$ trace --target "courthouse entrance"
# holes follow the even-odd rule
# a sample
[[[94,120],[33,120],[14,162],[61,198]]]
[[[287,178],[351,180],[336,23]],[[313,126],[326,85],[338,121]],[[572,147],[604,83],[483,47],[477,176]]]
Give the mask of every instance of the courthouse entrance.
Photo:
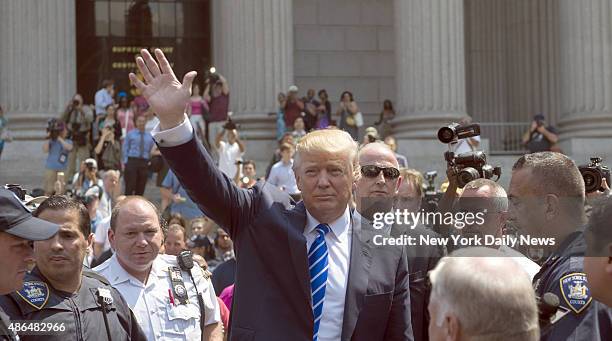
[[[201,75],[196,80],[201,82],[202,75],[211,65],[211,0],[76,0],[77,91],[83,95],[87,103],[93,103],[94,94],[104,79],[114,79],[116,92],[124,91],[130,94],[131,90],[127,73],[136,71],[135,56],[141,48],[161,48],[171,62],[180,82],[187,71],[196,70]]]

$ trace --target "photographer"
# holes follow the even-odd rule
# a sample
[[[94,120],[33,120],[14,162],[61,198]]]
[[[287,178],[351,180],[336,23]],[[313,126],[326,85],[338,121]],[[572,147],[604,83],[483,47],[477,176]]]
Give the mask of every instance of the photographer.
[[[73,148],[73,144],[71,140],[66,138],[68,133],[64,122],[52,118],[48,123],[46,140],[43,145],[43,152],[48,154],[45,165],[44,187],[45,195],[49,196],[53,194],[54,189],[54,185],[57,179],[57,173],[65,171],[67,166],[69,153]]]
[[[254,160],[248,160],[244,161],[238,160],[236,163],[238,167],[234,178],[234,182],[238,187],[247,189],[253,187],[257,181],[256,174],[256,166]]]
[[[215,146],[219,155],[219,169],[230,178],[234,177],[236,173],[237,167],[236,163],[239,158],[241,158],[245,151],[244,143],[240,140],[236,125],[230,120],[224,125],[224,129],[217,134],[215,141]],[[227,131],[227,142],[222,139]]]
[[[558,141],[558,137],[556,129],[550,125],[546,125],[544,114],[539,114],[534,116],[534,117],[529,130],[523,134],[522,143],[529,149],[529,153],[533,153],[547,151],[554,151],[558,152],[560,151],[556,145]]]
[[[74,146],[69,155],[68,163],[67,176],[70,179],[76,171],[76,166],[86,159],[90,157],[90,152],[89,135],[91,131],[91,124],[93,120],[93,114],[89,106],[84,106],[82,97],[79,93],[75,95],[67,106],[61,118],[66,125],[68,132],[68,136],[73,142]]]
[[[209,111],[207,122],[208,131],[206,136],[208,142],[208,135],[217,136],[218,133],[224,131],[223,124],[228,119],[229,101],[230,90],[227,80],[221,75],[214,72],[214,68],[212,68],[206,80],[206,87],[204,93],[204,99],[208,105]]]
[[[100,170],[121,170],[121,165],[122,147],[120,142],[116,139],[114,126],[110,125],[104,125],[100,139],[94,150],[97,158],[100,162]]]
[[[80,172],[76,174],[73,180],[73,191],[75,195],[80,197],[84,196],[88,189],[96,185],[102,187],[103,183],[101,179],[99,179],[97,175],[98,167],[97,163],[95,159],[90,158],[84,161],[84,166]]]

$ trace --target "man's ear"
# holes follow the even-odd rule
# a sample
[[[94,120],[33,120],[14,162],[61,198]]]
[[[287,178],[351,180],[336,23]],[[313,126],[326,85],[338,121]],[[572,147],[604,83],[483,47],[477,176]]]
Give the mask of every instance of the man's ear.
[[[92,247],[93,243],[94,234],[92,233],[91,232],[87,238],[87,245],[88,247]]]
[[[109,229],[108,232],[108,239],[111,246],[113,250],[116,250],[115,243],[115,231],[114,233],[113,229]]]
[[[398,179],[396,187],[394,190],[394,195],[397,195],[400,187],[403,182],[403,178],[401,175]]]
[[[447,329],[445,330],[445,334],[446,340],[459,340],[460,338],[461,333],[460,328],[460,322],[456,316],[451,314],[446,316],[446,323]]]
[[[545,217],[547,221],[550,221],[554,219],[560,214],[561,210],[559,197],[558,197],[554,194],[547,194],[545,197]]]

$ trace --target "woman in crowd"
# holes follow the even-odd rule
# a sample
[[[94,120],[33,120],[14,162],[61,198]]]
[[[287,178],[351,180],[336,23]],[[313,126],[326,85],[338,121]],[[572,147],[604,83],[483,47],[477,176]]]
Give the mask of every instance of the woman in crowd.
[[[115,138],[115,130],[113,126],[107,124],[103,129],[100,139],[94,150],[99,163],[100,170],[117,170],[121,171],[121,165],[122,147],[120,141]]]
[[[190,119],[192,125],[196,131],[197,137],[198,135],[202,141],[205,137],[205,125],[204,116],[208,114],[209,108],[207,103],[201,95],[200,88],[198,84],[193,84],[192,91],[192,95],[190,99],[190,102],[187,108],[187,113]]]
[[[119,107],[117,110],[117,118],[120,124],[121,128],[122,136],[125,137],[129,131],[135,129],[135,116],[134,111],[131,107],[128,100],[127,95],[120,97]]]
[[[101,139],[101,135],[105,127],[111,127],[114,133],[114,138],[118,141],[120,141],[122,134],[122,130],[121,125],[117,117],[116,109],[115,105],[111,104],[106,107],[106,115],[103,117],[98,116],[97,123],[97,129],[100,133],[99,139],[94,142],[96,146]]]
[[[278,140],[280,140],[285,133],[286,131],[286,127],[284,115],[284,108],[286,104],[286,95],[282,92],[280,92],[277,97],[277,98],[279,105],[277,112],[276,121],[276,127],[277,131],[276,138]]]
[[[320,105],[318,109],[319,113],[319,119],[317,124],[317,128],[321,129],[326,128],[330,125],[332,125],[331,110],[332,112],[330,100],[329,102],[327,91],[324,88],[318,91],[318,96],[320,100]]]
[[[361,123],[359,116],[360,115],[358,106],[354,100],[353,94],[348,91],[344,91],[341,96],[338,109],[336,115],[340,116],[340,120],[338,124],[339,128],[349,133],[354,140],[358,140],[358,128]]]
[[[395,117],[395,113],[392,102],[387,98],[383,103],[383,109],[380,114],[379,119],[374,125],[376,126],[382,140],[384,140],[388,136],[392,135],[392,127],[391,120]]]

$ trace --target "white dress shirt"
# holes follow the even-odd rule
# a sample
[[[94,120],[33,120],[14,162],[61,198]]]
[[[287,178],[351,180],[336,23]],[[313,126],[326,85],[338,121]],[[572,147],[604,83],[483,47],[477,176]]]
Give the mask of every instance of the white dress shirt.
[[[293,164],[294,162],[292,158],[289,163],[285,164],[282,160],[274,164],[270,171],[267,181],[271,184],[290,194],[296,194],[300,193],[300,192],[297,186],[295,175],[293,169]]]
[[[318,340],[323,341],[336,341],[341,339],[345,303],[349,269],[352,233],[351,215],[348,206],[343,215],[333,222],[329,224],[331,231],[324,235],[328,250],[328,275],[322,313],[318,335]],[[307,211],[307,221],[304,236],[307,242],[307,249],[308,251],[318,235],[315,229],[320,223]]]
[[[331,231],[326,234],[325,238],[328,249],[328,276],[322,314],[318,336],[319,341],[336,341],[341,339],[350,260],[352,233],[351,213],[348,206],[342,216],[329,224]],[[177,146],[188,142],[193,137],[193,129],[186,115],[183,123],[176,127],[161,132],[159,125],[152,130],[152,136],[160,146],[167,147]],[[307,211],[307,221],[303,235],[307,240],[307,251],[317,237],[315,229],[319,222]]]
[[[177,265],[176,257],[167,255],[160,255],[154,260],[146,285],[125,271],[118,261],[116,254],[108,260],[93,270],[99,273],[109,280],[110,284],[119,291],[129,305],[148,340],[201,340],[200,323],[200,311],[194,285],[188,274],[182,271],[183,279],[188,295],[189,304],[180,304],[176,297],[174,306],[170,301],[169,289],[172,289],[168,267]],[[217,299],[211,281],[204,278],[201,268],[196,264],[192,271],[198,290],[204,301],[205,325],[216,323],[220,321],[220,311]]]

